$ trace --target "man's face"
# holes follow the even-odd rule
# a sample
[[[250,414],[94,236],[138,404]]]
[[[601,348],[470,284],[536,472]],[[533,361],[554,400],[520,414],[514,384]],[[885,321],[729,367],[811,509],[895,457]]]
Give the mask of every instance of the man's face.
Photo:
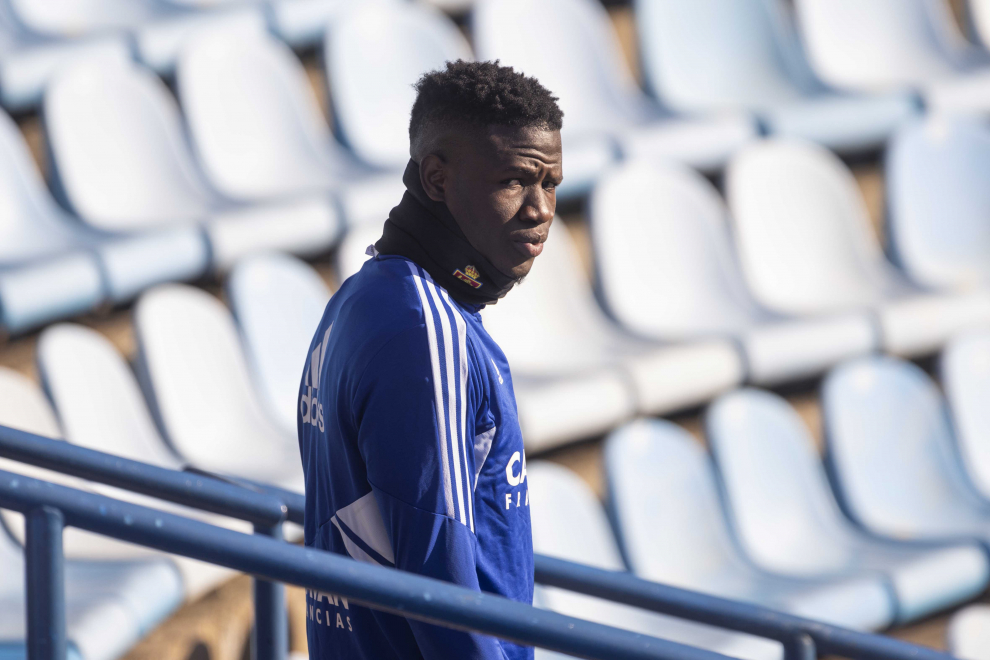
[[[432,198],[445,202],[472,246],[480,252],[503,274],[519,279],[528,274],[536,257],[542,252],[555,212],[556,203],[555,190],[563,178],[560,131],[535,127],[490,127],[486,129],[470,129],[459,133],[450,139],[445,162],[433,155],[424,159],[421,174],[425,188]]]

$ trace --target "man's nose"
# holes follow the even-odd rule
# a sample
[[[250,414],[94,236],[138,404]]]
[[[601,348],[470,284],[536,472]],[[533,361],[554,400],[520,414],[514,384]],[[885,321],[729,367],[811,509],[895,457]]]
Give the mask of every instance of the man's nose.
[[[548,193],[540,186],[534,186],[535,190],[533,190],[528,194],[520,214],[523,220],[536,224],[544,224],[552,221],[555,213],[555,206],[553,193]]]

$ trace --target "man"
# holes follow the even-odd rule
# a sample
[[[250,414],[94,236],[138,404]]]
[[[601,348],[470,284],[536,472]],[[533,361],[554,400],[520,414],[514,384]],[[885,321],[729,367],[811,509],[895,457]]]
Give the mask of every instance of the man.
[[[482,326],[480,308],[495,303],[526,275],[543,248],[555,210],[555,189],[561,180],[561,112],[554,97],[537,82],[495,62],[455,62],[420,79],[410,122],[411,160],[403,176],[407,190],[361,271],[346,281],[330,301],[312,344],[301,387],[299,438],[306,479],[305,541],[308,545],[530,603],[533,595],[533,559],[525,460],[509,368],[504,355]],[[456,631],[370,610],[329,594],[307,593],[308,639],[311,658],[340,660],[532,658],[532,650],[486,636]]]

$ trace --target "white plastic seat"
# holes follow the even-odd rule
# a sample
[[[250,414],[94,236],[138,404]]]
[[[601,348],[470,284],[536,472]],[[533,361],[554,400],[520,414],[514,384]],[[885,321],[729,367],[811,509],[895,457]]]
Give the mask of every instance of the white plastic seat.
[[[472,29],[476,53],[480,59],[496,59],[536,78],[557,97],[565,116],[562,134],[566,167],[564,183],[557,193],[561,197],[584,194],[610,161],[586,152],[604,154],[606,146],[613,149],[612,157],[641,155],[676,159],[696,168],[712,170],[722,167],[734,150],[755,136],[755,122],[743,113],[728,112],[712,118],[674,119],[648,99],[637,87],[624,63],[618,42],[605,9],[592,0],[479,0],[474,11]],[[519,21],[518,16],[540,16],[539,20]]]
[[[962,660],[990,660],[990,605],[984,604],[976,604],[965,607],[953,614],[946,629],[946,643],[949,651],[953,656]]]
[[[812,75],[797,40],[790,12],[781,0],[639,0],[634,4],[644,76],[649,85],[668,106],[686,114],[722,110],[745,110],[754,112],[772,134],[802,137],[845,152],[878,148],[901,122],[918,113],[917,102],[910,93],[898,92],[875,96],[833,94]]]
[[[990,324],[990,295],[986,291],[930,293],[913,288],[887,263],[869,226],[869,218],[863,199],[849,170],[838,158],[818,145],[779,138],[767,140],[742,150],[727,167],[726,189],[742,271],[751,292],[759,303],[777,313],[798,316],[855,310],[873,309],[878,319],[883,349],[899,355],[916,355],[937,350],[953,332]]]
[[[49,38],[64,39],[83,34],[123,33],[128,35],[134,45],[135,54],[142,62],[164,75],[172,72],[181,44],[202,29],[265,21],[259,4],[252,6],[246,3],[213,11],[192,11],[170,3],[153,0],[49,0],[40,3],[33,0],[3,0],[21,25],[27,30]]]
[[[947,400],[955,437],[965,470],[976,489],[985,499],[990,500],[990,408],[985,404],[990,393],[990,333],[984,331],[965,334],[955,337],[945,346],[940,359],[940,378]]]
[[[854,629],[882,630],[893,622],[895,605],[882,580],[870,576],[857,579],[809,580],[782,577],[759,570],[741,555],[728,527],[719,499],[714,475],[706,451],[684,429],[669,421],[640,419],[613,432],[606,443],[604,461],[612,513],[627,561],[634,572],[645,579],[743,601],[748,601],[804,617]]]
[[[558,219],[553,225],[543,251],[526,280],[497,303],[483,311],[484,324],[505,353],[512,368],[523,433],[531,450],[607,431],[634,413],[661,414],[699,404],[739,383],[744,375],[741,358],[732,343],[723,339],[666,346],[625,335],[603,314],[579,265],[575,247],[566,226]],[[540,400],[520,391],[529,381],[544,387],[563,387],[562,394],[550,398],[557,405],[535,405]],[[585,429],[573,428],[575,420],[586,424]]]
[[[843,89],[878,92],[915,87],[921,92],[927,108],[938,111],[990,113],[990,57],[967,42],[957,28],[947,0],[796,0],[796,7],[803,38],[813,68],[825,82]]]
[[[47,328],[40,336],[37,355],[38,368],[46,390],[56,409],[67,440],[76,445],[174,470],[182,470],[184,463],[167,445],[157,430],[134,375],[122,357],[107,339],[93,330],[75,324],[60,324]],[[112,497],[202,520],[247,533],[251,532],[250,524],[98,484],[91,484],[92,489]],[[230,569],[177,556],[187,599],[192,600],[234,575]]]
[[[371,2],[357,4],[329,24],[325,44],[324,59],[332,98],[335,122],[344,141],[363,162],[381,169],[403,170],[410,157],[408,135],[409,116],[416,94],[413,85],[424,73],[443,68],[446,61],[473,59],[469,45],[454,23],[436,9],[412,3]]]
[[[214,268],[225,271],[241,255],[263,249],[281,249],[309,256],[329,249],[338,233],[338,217],[326,195],[311,196],[268,205],[237,206],[222,198],[204,182],[192,158],[175,103],[163,82],[145,68],[130,64],[112,65],[84,62],[59,74],[50,84],[44,102],[45,123],[52,162],[53,187],[71,209],[92,226],[108,231],[133,231],[145,228],[203,223],[210,243]]]
[[[990,284],[990,192],[983,175],[990,166],[990,131],[983,121],[971,117],[935,115],[904,127],[893,139],[886,156],[888,240],[895,259],[915,282],[926,287],[962,289]]]
[[[398,172],[379,173],[360,162],[333,138],[302,65],[288,46],[258,29],[237,31],[205,32],[182,47],[176,72],[177,88],[196,152],[212,185],[223,195],[242,202],[258,202],[287,197],[332,191],[339,203],[346,223],[382,222],[405,191]]]
[[[163,558],[135,561],[98,561],[68,560],[65,565],[66,630],[69,644],[68,660],[114,660],[121,657],[146,634],[176,609],[182,602],[181,577],[172,562]],[[26,621],[23,549],[0,528],[0,613],[0,658],[26,658]]]
[[[878,342],[871,318],[864,312],[843,313],[796,318],[770,313],[756,304],[743,284],[728,230],[727,210],[717,191],[703,176],[680,165],[657,163],[639,159],[612,170],[597,183],[590,200],[589,213],[600,291],[610,314],[633,333],[658,340],[679,341],[703,337],[736,337],[743,350],[750,380],[759,383],[777,383],[813,375],[842,360],[874,349]]]
[[[913,364],[885,356],[849,362],[828,375],[823,388],[823,412],[827,430],[828,458],[834,483],[852,517],[874,533],[901,538],[977,538],[990,547],[990,501],[978,494],[969,475],[978,475],[979,464],[967,463],[977,470],[968,471],[961,463],[943,398],[929,376]],[[969,446],[959,447],[968,462],[972,459]]]
[[[982,546],[970,540],[938,545],[906,544],[867,535],[843,516],[814,447],[810,433],[795,410],[778,395],[746,388],[726,395],[714,402],[706,414],[706,431],[722,487],[721,492],[738,540],[751,559],[764,570],[800,577],[869,576],[886,580],[897,600],[896,622],[912,621],[970,598],[983,591],[990,576],[990,563]],[[876,487],[892,478],[892,461],[878,455],[881,463],[856,461]],[[870,416],[882,417],[874,402],[870,407]],[[909,487],[921,493],[920,482],[912,479]],[[865,422],[859,428],[868,429],[872,426]]]
[[[273,419],[288,436],[296,436],[300,380],[310,344],[332,293],[312,267],[292,257],[278,254],[267,254],[248,258],[238,263],[231,272],[226,285],[227,298],[238,325],[257,390]]]
[[[91,309],[106,300],[116,304],[130,299],[146,287],[166,281],[192,279],[201,275],[208,266],[208,251],[202,232],[196,227],[173,228],[130,234],[104,232],[89,229],[76,218],[69,217],[53,200],[39,173],[21,133],[8,116],[0,112],[0,231],[0,263],[10,269],[0,275],[0,320],[8,331],[21,331],[54,319]]]
[[[986,0],[969,0],[966,4],[966,18],[968,19],[970,32],[982,43],[984,47],[990,47],[990,3]]]
[[[220,301],[202,290],[182,285],[163,285],[144,294],[137,302],[134,321],[138,344],[137,367],[164,434],[173,449],[192,466],[208,471],[270,483],[301,492],[303,488],[301,461],[295,437],[270,420],[253,386],[250,373],[232,316]]]
[[[533,543],[535,552],[614,571],[626,571],[603,508],[585,483],[572,471],[553,463],[536,461],[529,464],[527,474],[533,529]],[[568,615],[722,653],[730,656],[749,660],[782,658],[782,648],[778,642],[677,619],[562,589],[537,585],[534,596],[534,605]],[[537,658],[544,660],[568,656],[537,650]]]

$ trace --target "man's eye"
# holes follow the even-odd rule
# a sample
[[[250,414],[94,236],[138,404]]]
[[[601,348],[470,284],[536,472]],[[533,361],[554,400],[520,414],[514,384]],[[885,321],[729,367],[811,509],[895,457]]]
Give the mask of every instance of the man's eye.
[[[512,179],[508,179],[503,181],[503,185],[508,186],[521,186],[521,180],[517,178]]]
[[[548,189],[549,190],[555,190],[558,185],[556,182],[551,181],[547,180],[548,181],[544,181],[544,188]]]

